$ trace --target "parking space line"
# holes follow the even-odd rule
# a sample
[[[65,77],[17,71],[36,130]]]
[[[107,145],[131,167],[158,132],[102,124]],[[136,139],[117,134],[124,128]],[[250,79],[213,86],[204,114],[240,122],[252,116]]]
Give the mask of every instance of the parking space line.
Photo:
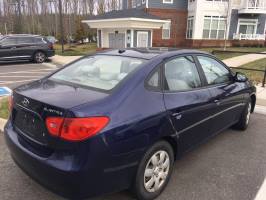
[[[45,69],[41,70],[34,70],[24,71],[20,71],[6,72],[1,72],[0,75],[12,74],[15,73],[15,74],[20,73],[24,74],[25,73],[48,73],[54,71],[54,69]]]
[[[265,200],[266,198],[266,178],[263,183],[262,184],[262,185],[259,190],[254,200]]]
[[[55,64],[47,63],[42,63],[43,66],[49,67],[54,69],[58,68]]]
[[[28,82],[38,80],[40,79],[28,79],[26,80],[12,81],[0,81],[0,85],[5,84],[19,83],[22,82],[26,82],[30,81]]]
[[[0,75],[0,79],[1,77],[4,78],[19,78],[28,77],[37,78],[41,76],[37,76],[25,75],[27,76],[16,75],[12,76],[14,75],[9,76],[11,75],[4,76]]]

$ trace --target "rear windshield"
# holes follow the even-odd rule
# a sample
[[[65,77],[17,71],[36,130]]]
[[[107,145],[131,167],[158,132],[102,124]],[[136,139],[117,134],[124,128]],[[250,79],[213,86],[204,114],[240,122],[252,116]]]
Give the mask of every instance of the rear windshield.
[[[104,90],[110,90],[112,89],[135,69],[142,64],[144,60],[133,58],[126,57],[116,56],[96,55],[96,56],[84,58],[74,63],[59,71],[50,77],[51,79],[56,80],[63,81],[80,85],[94,88]]]

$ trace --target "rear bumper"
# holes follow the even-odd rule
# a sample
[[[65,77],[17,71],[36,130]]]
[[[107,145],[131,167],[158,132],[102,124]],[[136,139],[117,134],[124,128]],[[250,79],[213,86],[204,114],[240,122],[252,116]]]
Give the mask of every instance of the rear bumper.
[[[46,56],[49,57],[53,57],[55,54],[55,50],[47,50],[46,52]]]
[[[60,195],[69,198],[75,198],[73,199],[91,197],[122,190],[129,187],[136,172],[136,168],[137,164],[122,168],[116,167],[110,170],[106,169],[96,161],[94,162],[90,160],[82,162],[77,160],[75,156],[69,156],[64,157],[64,153],[55,153],[47,158],[42,158],[34,154],[25,148],[20,142],[21,136],[14,132],[10,124],[5,127],[4,134],[6,142],[12,157],[18,166],[27,174],[35,180],[47,188]],[[116,158],[121,161],[125,158]],[[104,158],[108,163],[109,158]],[[89,157],[96,158],[92,155],[89,155]]]

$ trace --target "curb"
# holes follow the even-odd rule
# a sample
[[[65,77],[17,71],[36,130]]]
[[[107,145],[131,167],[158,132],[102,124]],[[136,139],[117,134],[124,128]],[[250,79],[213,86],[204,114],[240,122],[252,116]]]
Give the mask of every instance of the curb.
[[[254,112],[258,114],[266,115],[266,106],[264,106],[256,105]],[[0,131],[3,132],[4,130],[4,125],[6,124],[7,120],[5,119],[0,118]]]
[[[0,132],[3,132],[4,131],[4,127],[7,121],[8,120],[0,118]]]

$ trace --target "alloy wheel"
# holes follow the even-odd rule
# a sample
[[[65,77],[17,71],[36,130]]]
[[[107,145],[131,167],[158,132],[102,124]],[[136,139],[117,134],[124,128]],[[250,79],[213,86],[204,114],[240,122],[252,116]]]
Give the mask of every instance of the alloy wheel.
[[[45,61],[45,57],[46,58],[44,53],[40,52],[37,52],[35,55],[35,60],[37,63],[41,63]]]
[[[170,159],[168,154],[166,151],[160,150],[162,151],[158,151],[154,154],[152,156],[148,162],[145,169],[144,174],[144,185],[145,189],[149,192],[155,192],[159,190],[162,187],[166,180],[168,176],[170,167]]]

